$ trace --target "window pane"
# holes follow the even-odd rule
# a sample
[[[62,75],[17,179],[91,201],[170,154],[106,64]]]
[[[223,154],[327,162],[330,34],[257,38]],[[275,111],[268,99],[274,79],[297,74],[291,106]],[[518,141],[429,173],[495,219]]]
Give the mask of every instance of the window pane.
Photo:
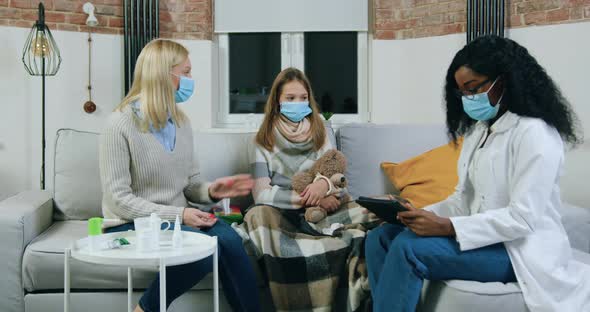
[[[357,32],[315,32],[313,33],[305,33],[305,72],[311,82],[315,97],[323,112],[329,112],[341,114],[355,114],[358,112],[357,53]]]
[[[230,86],[229,90],[230,94],[230,114],[253,113],[263,113],[265,103],[275,77],[281,71],[281,33],[241,33],[241,34],[229,34],[229,64]]]

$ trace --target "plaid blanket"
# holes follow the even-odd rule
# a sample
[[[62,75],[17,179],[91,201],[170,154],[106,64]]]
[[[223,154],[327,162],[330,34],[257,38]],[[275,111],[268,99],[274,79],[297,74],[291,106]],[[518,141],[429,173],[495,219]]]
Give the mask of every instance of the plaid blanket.
[[[255,206],[246,213],[244,227],[250,239],[245,243],[246,247],[253,248],[267,276],[274,304],[277,311],[365,311],[365,300],[369,297],[368,280],[364,258],[364,240],[367,229],[374,227],[377,223],[362,212],[363,208],[354,202],[350,202],[343,205],[338,211],[316,224],[305,223],[300,211],[286,210],[264,205]],[[339,223],[345,225],[331,236],[322,234],[322,230],[335,223]]]

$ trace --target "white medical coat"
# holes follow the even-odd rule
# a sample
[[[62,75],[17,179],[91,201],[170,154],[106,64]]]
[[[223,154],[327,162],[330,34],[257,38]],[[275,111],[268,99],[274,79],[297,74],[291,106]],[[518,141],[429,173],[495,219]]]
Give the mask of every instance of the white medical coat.
[[[590,311],[590,267],[573,259],[570,245],[559,214],[562,205],[558,183],[564,160],[564,145],[558,132],[540,119],[522,117],[507,111],[492,127],[492,131],[482,148],[477,165],[470,169],[471,159],[483,136],[488,131],[486,123],[478,122],[464,140],[458,164],[459,181],[454,193],[445,200],[424,208],[444,217],[450,217],[461,250],[465,251],[502,242],[506,248],[527,306],[532,311]],[[472,183],[467,183],[469,170],[477,170],[476,192]],[[478,207],[472,207],[474,202],[479,203]],[[475,201],[476,193],[480,198]]]

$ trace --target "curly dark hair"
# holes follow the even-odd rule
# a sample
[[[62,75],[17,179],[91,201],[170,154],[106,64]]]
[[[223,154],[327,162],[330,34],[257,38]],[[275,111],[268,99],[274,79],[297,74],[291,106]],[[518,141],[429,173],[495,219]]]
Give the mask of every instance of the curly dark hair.
[[[445,93],[448,135],[454,141],[468,132],[476,122],[464,112],[461,99],[456,92],[458,88],[455,78],[455,74],[460,67],[465,66],[478,74],[486,76],[492,80],[501,77],[505,88],[502,103],[508,111],[523,116],[540,118],[559,132],[563,140],[573,145],[580,143],[582,139],[578,132],[578,120],[569,103],[564,97],[557,86],[527,49],[512,40],[496,36],[485,36],[476,39],[461,49],[455,56],[447,72],[446,78]]]

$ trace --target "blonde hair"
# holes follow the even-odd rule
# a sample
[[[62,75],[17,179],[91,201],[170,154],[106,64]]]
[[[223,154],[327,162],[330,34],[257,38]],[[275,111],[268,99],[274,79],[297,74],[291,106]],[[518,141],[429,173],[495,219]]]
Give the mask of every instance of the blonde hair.
[[[308,79],[303,72],[296,68],[291,67],[280,72],[275,79],[264,109],[264,119],[256,136],[256,143],[271,152],[275,144],[275,135],[273,131],[275,123],[280,116],[280,98],[285,84],[292,81],[298,81],[303,85],[307,92],[312,113],[306,117],[310,121],[312,137],[315,151],[319,150],[324,145],[326,138],[326,132],[323,121],[320,116],[319,112],[319,107],[314,98],[310,83]]]
[[[171,77],[171,72],[172,68],[184,62],[188,57],[188,50],[180,44],[170,40],[157,39],[148,43],[142,50],[138,58],[135,66],[133,83],[128,93],[115,110],[120,111],[133,102],[139,101],[140,105],[140,110],[144,116],[141,122],[141,129],[146,132],[151,124],[155,129],[160,129],[164,128],[170,115],[175,124],[180,125],[186,121],[187,117],[176,105],[174,92],[175,90]]]

